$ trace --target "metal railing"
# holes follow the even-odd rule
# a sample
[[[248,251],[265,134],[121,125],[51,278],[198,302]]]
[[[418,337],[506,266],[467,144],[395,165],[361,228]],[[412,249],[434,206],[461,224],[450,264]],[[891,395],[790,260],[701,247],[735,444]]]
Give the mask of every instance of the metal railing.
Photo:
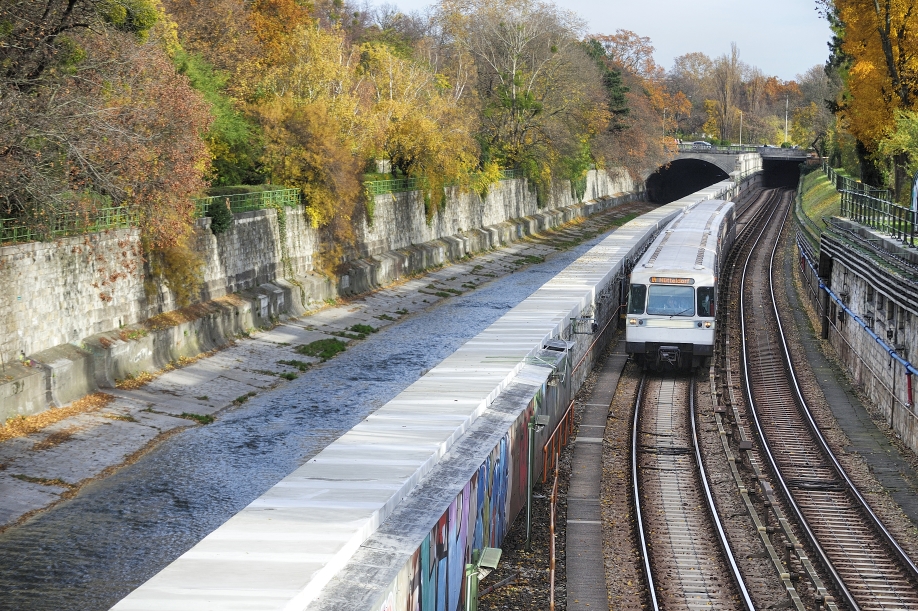
[[[138,225],[138,214],[127,206],[99,208],[88,213],[78,212],[49,213],[38,217],[0,218],[0,245],[26,242],[51,240],[60,237],[77,235],[110,229],[125,228]],[[216,203],[229,203],[231,213],[240,213],[280,206],[291,208],[299,206],[302,202],[300,190],[295,188],[226,195],[221,195],[194,199],[196,218],[208,216],[210,207]],[[365,181],[365,186],[369,195],[415,191],[422,189],[426,182],[422,177],[380,181]],[[518,169],[502,170],[499,181],[522,178],[522,171]]]
[[[195,199],[195,214],[196,218],[207,216],[211,206],[218,202],[223,203],[228,202],[232,213],[239,213],[279,206],[288,207],[295,207],[299,205],[301,200],[299,189],[282,189],[276,190],[217,196]]]
[[[422,190],[427,187],[427,181],[423,178],[405,178],[399,179],[368,181],[363,182],[367,193],[372,196],[391,193],[396,193],[418,191]],[[518,179],[523,177],[521,169],[510,169],[508,170],[502,170],[499,180],[505,180]],[[454,182],[446,186],[455,186]]]
[[[549,473],[555,466],[555,462],[563,447],[565,447],[569,439],[572,434],[575,420],[575,403],[572,399],[567,409],[549,438],[545,443],[543,447],[543,460],[542,483],[546,482]]]
[[[877,198],[889,200],[891,197],[891,193],[889,189],[874,187],[860,181],[844,174],[840,169],[830,167],[827,159],[823,159],[822,166],[823,171],[829,179],[834,184],[837,191],[841,192],[846,190],[850,191],[863,193]]]
[[[916,223],[918,218],[915,211],[890,201],[891,195],[890,190],[872,187],[843,174],[823,161],[823,170],[841,196],[841,215],[863,225],[876,229],[889,235],[904,244],[915,246]]]
[[[724,146],[718,145],[711,145],[707,146],[701,145],[696,145],[692,143],[680,143],[678,147],[679,152],[691,152],[706,153],[729,154],[752,153],[759,152],[760,147],[748,145],[728,145]]]
[[[0,218],[0,245],[38,241],[47,241],[62,237],[78,235],[111,229],[127,228],[136,224],[138,214],[125,207],[105,207],[86,212],[79,211],[53,212],[44,213],[34,217],[16,218]]]

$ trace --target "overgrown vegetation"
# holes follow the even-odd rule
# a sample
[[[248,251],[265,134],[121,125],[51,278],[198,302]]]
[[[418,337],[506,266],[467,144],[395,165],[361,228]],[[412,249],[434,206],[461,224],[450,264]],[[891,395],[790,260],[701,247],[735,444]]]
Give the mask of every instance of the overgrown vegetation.
[[[195,421],[200,424],[205,425],[213,423],[216,419],[211,415],[204,415],[200,414],[183,412],[179,417]]]
[[[347,344],[339,339],[331,338],[326,339],[317,340],[305,345],[301,345],[295,348],[296,352],[304,355],[319,358],[324,362],[333,357],[337,354],[346,350]]]

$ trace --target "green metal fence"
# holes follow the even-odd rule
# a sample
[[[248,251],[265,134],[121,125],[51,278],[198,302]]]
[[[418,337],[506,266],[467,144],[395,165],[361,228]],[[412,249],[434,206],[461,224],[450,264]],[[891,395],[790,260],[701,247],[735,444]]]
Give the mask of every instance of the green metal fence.
[[[400,179],[369,181],[364,182],[367,193],[372,196],[391,193],[397,193],[417,191],[424,189],[427,185],[425,178],[405,178]],[[505,180],[518,179],[523,177],[522,171],[518,169],[511,169],[507,170],[502,170],[499,180]]]
[[[110,229],[126,228],[136,224],[136,215],[126,207],[108,207],[97,209],[91,212],[60,212],[33,218],[0,218],[0,245],[37,241],[47,241],[62,237],[78,235]]]
[[[841,196],[841,214],[862,225],[868,226],[885,233],[907,245],[915,246],[916,222],[918,218],[915,211],[892,202],[890,190],[872,187],[842,174],[824,162],[823,170]]]
[[[137,215],[125,207],[99,208],[89,214],[67,213],[58,213],[53,216],[33,219],[25,218],[0,218],[0,245],[36,241],[44,241],[67,236],[77,235],[110,229],[126,228],[137,224]],[[229,202],[231,212],[239,213],[279,206],[292,208],[301,204],[300,189],[283,189],[194,199],[195,218],[207,217],[211,205]],[[422,190],[426,182],[422,177],[402,179],[364,182],[369,195]],[[517,169],[501,171],[500,180],[522,178],[522,172]]]
[[[229,203],[231,212],[238,213],[264,209],[277,206],[290,207],[295,207],[300,204],[300,189],[283,189],[279,190],[265,191],[219,196],[213,196],[194,200],[196,208],[195,214],[198,218],[207,216],[211,205],[218,203]]]

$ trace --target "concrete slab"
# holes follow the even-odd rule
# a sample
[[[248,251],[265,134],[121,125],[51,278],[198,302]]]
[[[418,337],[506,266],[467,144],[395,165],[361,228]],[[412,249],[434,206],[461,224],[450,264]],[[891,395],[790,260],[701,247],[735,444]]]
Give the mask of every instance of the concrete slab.
[[[592,392],[578,408],[580,412],[580,422],[574,442],[585,441],[589,443],[576,443],[573,453],[568,493],[566,558],[567,606],[572,611],[609,610],[602,547],[600,489],[602,474],[602,438],[612,401],[623,369],[628,357],[624,349],[624,340],[621,340],[607,357]]]
[[[7,473],[0,473],[0,500],[0,524],[12,523],[28,512],[39,510],[60,499],[60,495],[66,492],[68,488],[60,486],[43,484],[24,481],[13,477]]]
[[[111,419],[98,414],[88,414],[70,420],[57,431],[67,443],[59,442],[44,448],[40,442],[35,445],[36,451],[7,463],[7,472],[38,478],[57,479],[72,485],[97,476],[111,465],[120,463],[159,434],[159,429],[137,423]]]

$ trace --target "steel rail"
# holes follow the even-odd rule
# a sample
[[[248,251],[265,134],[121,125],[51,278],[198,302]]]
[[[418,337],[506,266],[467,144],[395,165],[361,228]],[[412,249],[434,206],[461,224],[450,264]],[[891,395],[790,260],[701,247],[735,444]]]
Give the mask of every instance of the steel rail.
[[[656,590],[652,573],[648,545],[642,515],[638,477],[639,468],[637,459],[638,433],[638,425],[640,413],[640,407],[643,397],[646,380],[646,376],[642,374],[635,403],[632,431],[632,469],[633,499],[635,508],[636,524],[647,587],[651,600],[651,611],[660,611],[660,606],[656,594]]]
[[[768,276],[771,302],[777,323],[781,345],[785,362],[788,372],[788,377],[792,383],[798,402],[809,425],[810,430],[818,439],[822,450],[830,460],[838,474],[843,478],[849,490],[859,502],[860,506],[866,513],[873,525],[880,533],[885,542],[895,553],[911,574],[913,579],[918,583],[918,568],[871,508],[833,452],[812,415],[811,409],[802,392],[793,364],[784,329],[778,309],[774,288],[773,272],[775,255],[780,239],[777,239],[773,248],[769,262]]]
[[[824,566],[832,578],[834,584],[842,594],[852,611],[860,611],[860,607],[845,585],[843,580],[821,545],[799,506],[792,495],[768,443],[756,407],[756,403],[752,395],[752,387],[750,375],[745,308],[745,287],[748,267],[757,246],[767,231],[775,212],[773,209],[768,222],[764,224],[750,249],[743,267],[739,289],[740,293],[739,313],[741,334],[742,367],[744,380],[744,389],[752,418],[759,436],[762,441],[761,448],[767,458],[776,479],[800,526],[806,534],[808,540],[819,556]],[[781,223],[781,231],[786,221],[789,206]]]
[[[716,528],[721,546],[728,561],[731,573],[740,593],[746,611],[755,611],[754,605],[732,551],[717,510],[709,485],[698,441],[695,417],[695,377],[693,376],[690,385],[689,398],[690,416],[692,439],[696,461],[710,516]]]

